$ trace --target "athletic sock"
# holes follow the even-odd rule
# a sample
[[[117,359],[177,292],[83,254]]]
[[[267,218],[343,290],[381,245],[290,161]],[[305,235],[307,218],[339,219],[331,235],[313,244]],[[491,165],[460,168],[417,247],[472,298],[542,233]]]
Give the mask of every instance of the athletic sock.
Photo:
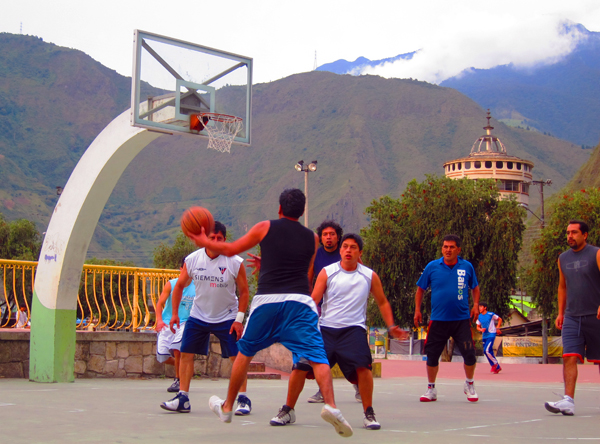
[[[474,383],[474,379],[468,379],[467,377],[466,382],[471,384]]]
[[[184,391],[180,390],[179,393],[185,395],[185,396],[189,396],[187,391]]]
[[[238,394],[238,398],[240,396],[247,396],[247,392],[239,392]]]
[[[292,408],[287,405],[283,405],[282,410],[287,413],[288,413],[292,410],[293,410]]]
[[[428,383],[428,389],[432,389],[435,388],[435,383]]]

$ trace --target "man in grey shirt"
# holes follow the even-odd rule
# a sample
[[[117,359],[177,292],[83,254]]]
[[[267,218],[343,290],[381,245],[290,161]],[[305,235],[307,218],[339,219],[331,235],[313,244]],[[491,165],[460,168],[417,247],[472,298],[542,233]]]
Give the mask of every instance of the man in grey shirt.
[[[571,249],[559,255],[558,265],[560,275],[558,290],[558,315],[555,322],[556,327],[562,330],[563,354],[563,371],[565,388],[563,399],[556,402],[545,402],[545,408],[552,413],[560,413],[571,416],[575,413],[574,398],[577,375],[577,361],[583,362],[585,357],[589,362],[600,363],[600,248],[587,244],[587,240],[589,228],[585,222],[578,220],[570,220],[567,229],[567,241]]]

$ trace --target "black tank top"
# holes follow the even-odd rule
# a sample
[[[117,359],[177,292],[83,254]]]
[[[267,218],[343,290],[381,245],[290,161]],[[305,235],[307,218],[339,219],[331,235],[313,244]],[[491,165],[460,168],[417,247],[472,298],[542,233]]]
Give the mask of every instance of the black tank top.
[[[260,243],[262,259],[257,291],[257,295],[274,294],[292,294],[290,293],[309,295],[308,271],[310,262],[315,250],[315,238],[313,232],[296,221],[283,218],[276,220],[271,220],[269,231]]]

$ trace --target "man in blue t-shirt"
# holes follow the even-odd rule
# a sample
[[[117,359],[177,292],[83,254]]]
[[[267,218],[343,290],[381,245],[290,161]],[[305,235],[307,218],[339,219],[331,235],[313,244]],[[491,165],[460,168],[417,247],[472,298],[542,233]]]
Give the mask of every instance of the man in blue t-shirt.
[[[473,379],[476,365],[476,359],[470,323],[471,318],[477,320],[480,291],[473,267],[469,262],[459,257],[461,250],[461,239],[455,235],[447,235],[443,238],[442,253],[443,257],[430,262],[426,267],[417,283],[414,322],[418,329],[422,321],[421,306],[424,292],[431,287],[431,313],[424,352],[427,356],[428,390],[420,399],[421,402],[437,401],[437,391],[435,387],[436,378],[439,368],[439,358],[449,338],[453,338],[463,358],[466,377],[464,392],[470,402],[478,401]],[[473,308],[469,310],[469,289],[471,289],[474,303]]]
[[[497,334],[501,334],[500,327],[503,320],[499,316],[492,312],[489,312],[487,302],[481,301],[479,304],[479,315],[476,323],[477,325],[477,330],[482,333],[483,351],[491,366],[491,372],[497,374],[501,371],[501,368],[498,361],[494,355],[493,349],[493,345]],[[496,327],[496,320],[498,324]]]

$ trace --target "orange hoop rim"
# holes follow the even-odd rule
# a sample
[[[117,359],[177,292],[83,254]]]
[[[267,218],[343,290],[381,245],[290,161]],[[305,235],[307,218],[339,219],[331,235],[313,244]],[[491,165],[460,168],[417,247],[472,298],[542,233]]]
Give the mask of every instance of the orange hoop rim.
[[[205,116],[214,121],[227,123],[240,122],[243,120],[241,117],[231,115],[216,113],[203,112],[205,113],[199,113],[195,115],[200,119]]]

